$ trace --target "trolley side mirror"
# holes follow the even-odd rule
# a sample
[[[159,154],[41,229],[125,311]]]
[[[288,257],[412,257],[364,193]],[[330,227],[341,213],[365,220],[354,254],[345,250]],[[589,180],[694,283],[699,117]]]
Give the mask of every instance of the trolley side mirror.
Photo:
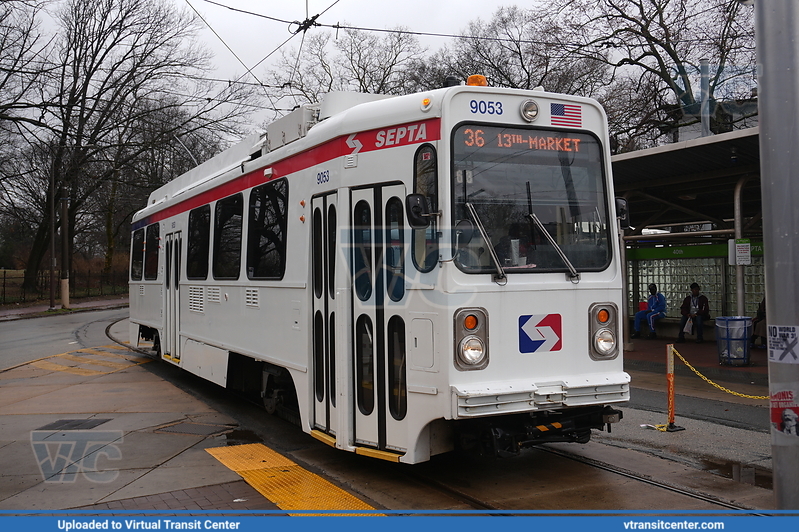
[[[630,228],[630,224],[628,203],[625,198],[617,197],[615,199],[616,215],[619,221],[620,225],[622,229],[626,229]]]
[[[430,223],[430,215],[425,195],[420,194],[408,194],[405,199],[407,216],[409,225],[414,229],[423,229],[428,227]]]

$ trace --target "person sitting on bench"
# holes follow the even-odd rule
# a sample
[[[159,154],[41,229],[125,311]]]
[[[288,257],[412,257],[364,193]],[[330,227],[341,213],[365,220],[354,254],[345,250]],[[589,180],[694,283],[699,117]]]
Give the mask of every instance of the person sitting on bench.
[[[630,338],[640,338],[641,321],[644,321],[648,324],[650,331],[647,338],[652,339],[656,338],[655,327],[655,321],[665,317],[666,299],[664,295],[658,292],[656,284],[653,283],[648,285],[650,295],[647,302],[647,309],[640,311],[635,314],[634,327],[635,331]]]
[[[682,314],[677,342],[681,343],[685,342],[685,333],[693,327],[697,337],[696,343],[703,343],[703,323],[710,318],[709,304],[708,298],[700,293],[700,286],[695,282],[690,285],[691,294],[685,298],[680,309]],[[687,325],[690,320],[692,326]]]

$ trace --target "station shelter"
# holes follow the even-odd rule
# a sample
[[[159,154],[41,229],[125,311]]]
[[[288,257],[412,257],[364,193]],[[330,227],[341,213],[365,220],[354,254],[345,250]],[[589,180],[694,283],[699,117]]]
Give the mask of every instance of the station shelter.
[[[680,315],[680,305],[689,292],[690,283],[697,282],[709,300],[712,317],[740,315],[754,316],[765,292],[759,142],[759,127],[745,129],[612,156],[613,175],[616,196],[628,200],[631,227],[624,234],[627,281],[626,313],[632,317],[648,295],[647,285],[654,282],[667,299],[667,317],[662,323],[671,325],[672,336],[676,336]],[[748,257],[739,256],[731,261],[749,262],[749,265],[731,265],[729,255],[737,255],[730,241],[748,244]],[[743,292],[743,306],[739,305],[739,291]]]

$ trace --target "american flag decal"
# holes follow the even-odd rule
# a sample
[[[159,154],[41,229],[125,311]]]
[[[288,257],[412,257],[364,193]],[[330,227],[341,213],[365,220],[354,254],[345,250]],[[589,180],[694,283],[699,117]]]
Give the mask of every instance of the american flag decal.
[[[581,107],[578,105],[567,104],[551,103],[551,124],[553,125],[577,127],[582,127],[582,116]]]

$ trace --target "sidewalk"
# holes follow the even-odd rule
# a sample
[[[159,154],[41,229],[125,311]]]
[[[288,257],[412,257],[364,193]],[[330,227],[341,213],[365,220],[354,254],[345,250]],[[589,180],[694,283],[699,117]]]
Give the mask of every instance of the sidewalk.
[[[154,361],[110,341],[108,345],[79,349],[0,371],[0,498],[0,510],[35,510],[84,509],[141,511],[154,510],[275,510],[275,506],[235,474],[207,452],[207,448],[229,445],[229,434],[238,426],[236,421],[210,408],[207,404],[161,379],[144,367]],[[77,308],[86,310],[126,305],[127,300],[90,302]],[[112,325],[110,335],[122,342],[127,335],[127,319]],[[41,310],[29,307],[19,317],[34,315]]]
[[[667,352],[666,346],[672,343],[677,352],[692,366],[711,380],[717,380],[728,383],[740,383],[768,387],[768,350],[758,347],[749,350],[748,364],[739,366],[723,364],[715,341],[706,341],[698,345],[691,338],[685,343],[677,343],[675,338],[659,338],[653,340],[637,339],[626,346],[624,353],[626,370],[636,370],[666,374]],[[696,375],[675,354],[674,365],[675,375]]]
[[[0,307],[0,321],[8,321],[12,320],[66,314],[64,313],[120,308],[129,306],[129,300],[128,295],[120,295],[101,298],[95,298],[77,299],[71,302],[69,309],[62,309],[60,301],[56,303],[55,310],[50,310],[49,303],[39,303],[31,305],[13,305],[11,304]]]

